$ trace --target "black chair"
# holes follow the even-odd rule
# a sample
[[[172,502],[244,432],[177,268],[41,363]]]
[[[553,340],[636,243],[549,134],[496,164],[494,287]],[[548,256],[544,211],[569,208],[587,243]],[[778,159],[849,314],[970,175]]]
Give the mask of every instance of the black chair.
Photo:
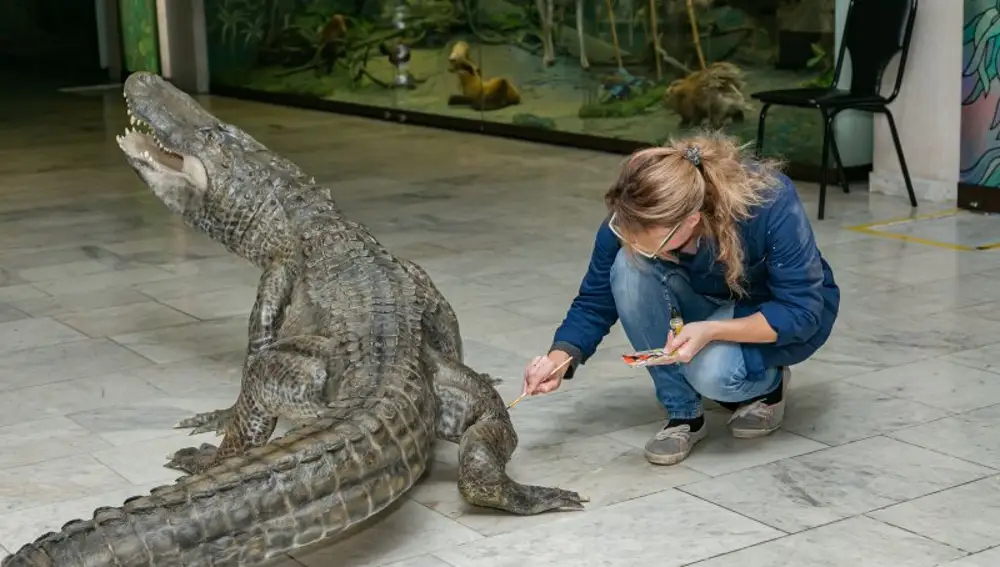
[[[845,193],[849,192],[849,186],[833,132],[833,124],[837,115],[844,110],[858,110],[886,115],[911,204],[915,208],[917,203],[894,119],[888,106],[898,96],[902,83],[918,0],[850,0],[841,44],[835,65],[833,86],[826,88],[802,88],[767,91],[752,93],[751,97],[763,103],[759,119],[756,147],[757,156],[762,154],[766,113],[772,105],[819,109],[824,125],[823,134],[818,219],[823,220],[825,211],[826,181],[829,154],[832,150],[839,178]],[[886,97],[880,94],[882,80],[885,69],[898,52],[900,57],[893,93]],[[852,72],[850,88],[846,90],[836,88],[843,72],[845,54],[850,51]]]

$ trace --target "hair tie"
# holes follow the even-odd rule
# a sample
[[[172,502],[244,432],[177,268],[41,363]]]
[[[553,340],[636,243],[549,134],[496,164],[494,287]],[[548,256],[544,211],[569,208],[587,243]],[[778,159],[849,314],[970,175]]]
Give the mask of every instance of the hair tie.
[[[697,168],[701,168],[702,161],[700,147],[693,145],[687,147],[684,153],[684,157],[689,161]]]

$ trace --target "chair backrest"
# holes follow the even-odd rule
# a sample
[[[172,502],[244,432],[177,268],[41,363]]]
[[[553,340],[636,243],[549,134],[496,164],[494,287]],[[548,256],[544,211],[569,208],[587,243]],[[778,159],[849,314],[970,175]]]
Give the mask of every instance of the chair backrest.
[[[884,72],[897,53],[901,53],[894,89],[888,100],[894,99],[898,93],[901,85],[917,7],[917,0],[851,0],[848,9],[839,54],[837,59],[835,76],[839,79],[844,65],[845,51],[850,53],[852,73],[850,91],[857,95],[879,95]],[[962,6],[956,0],[956,10]]]

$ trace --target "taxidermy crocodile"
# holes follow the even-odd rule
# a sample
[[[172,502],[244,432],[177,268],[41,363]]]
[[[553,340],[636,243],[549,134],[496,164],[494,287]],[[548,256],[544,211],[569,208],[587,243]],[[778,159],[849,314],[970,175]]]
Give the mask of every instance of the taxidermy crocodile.
[[[129,164],[171,211],[263,270],[250,319],[248,345],[240,393],[232,408],[197,415],[178,425],[200,431],[218,430],[224,436],[218,448],[209,445],[179,450],[167,465],[190,474],[116,507],[99,507],[90,520],[75,520],[25,546],[4,561],[2,566],[248,566],[342,532],[382,511],[414,485],[430,465],[435,438],[459,443],[458,491],[469,504],[525,515],[557,509],[582,509],[585,499],[573,491],[515,483],[504,471],[518,440],[505,406],[490,377],[464,366],[457,317],[425,272],[414,263],[393,257],[362,225],[344,217],[327,189],[236,127],[219,121],[188,96],[155,74],[137,73],[127,78],[124,91],[132,126],[117,140]],[[288,433],[269,441],[280,416],[298,423]]]

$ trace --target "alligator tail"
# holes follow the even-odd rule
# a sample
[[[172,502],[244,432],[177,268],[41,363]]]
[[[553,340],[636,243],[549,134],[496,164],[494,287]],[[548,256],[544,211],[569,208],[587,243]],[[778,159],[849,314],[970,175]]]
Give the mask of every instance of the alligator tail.
[[[21,548],[2,562],[2,567],[42,567],[249,566],[341,532],[381,511],[411,487],[427,468],[434,426],[426,421],[426,395],[412,382],[409,392],[398,390],[380,399],[358,402],[353,409],[318,419],[244,455],[228,459],[205,473],[181,478],[173,484],[154,488],[149,495],[130,497],[121,507],[99,507],[90,520],[75,520]]]

